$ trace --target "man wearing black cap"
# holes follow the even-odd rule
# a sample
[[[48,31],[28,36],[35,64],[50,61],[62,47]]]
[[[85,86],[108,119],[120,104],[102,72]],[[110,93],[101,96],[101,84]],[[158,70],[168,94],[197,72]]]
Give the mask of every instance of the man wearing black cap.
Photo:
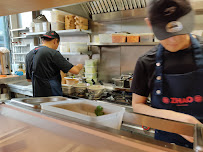
[[[38,47],[28,53],[26,57],[26,78],[28,81],[32,81],[33,89],[33,96],[36,97],[58,96],[62,96],[61,78],[60,71],[61,70],[65,73],[70,72],[74,74],[78,74],[83,67],[82,63],[75,66],[74,66],[70,63],[61,55],[59,51],[56,50],[58,47],[60,40],[60,38],[58,34],[54,31],[50,31],[41,37],[43,45],[42,47]]]
[[[193,28],[194,22],[194,13],[188,0],[151,0],[148,6],[148,18],[145,19],[147,23],[153,31],[156,37],[160,40],[160,44],[139,58],[135,68],[133,81],[131,89],[133,93],[133,99],[132,103],[134,111],[136,112],[154,116],[194,124],[201,124],[203,120],[203,48],[197,40],[190,34]],[[193,147],[193,138],[184,135],[180,135],[159,130],[155,130],[155,139],[191,148]],[[151,107],[145,104],[149,94],[151,98]]]

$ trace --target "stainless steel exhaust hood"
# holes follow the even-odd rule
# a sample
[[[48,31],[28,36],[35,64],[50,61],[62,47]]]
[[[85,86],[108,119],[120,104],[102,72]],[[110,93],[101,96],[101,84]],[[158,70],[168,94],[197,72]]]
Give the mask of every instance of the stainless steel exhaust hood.
[[[142,17],[146,17],[146,13],[144,8],[146,7],[146,1],[148,0],[96,0],[98,1],[93,1],[79,4],[77,5],[73,5],[65,7],[57,8],[60,10],[64,11],[81,16],[91,19],[94,21],[100,22],[120,20],[134,18]]]
[[[150,0],[94,0],[96,1],[92,1],[78,4],[59,8],[57,9],[64,11],[77,15],[85,17],[93,20],[94,21],[100,22],[104,22],[122,20],[138,18],[147,16],[146,8],[147,2]],[[191,0],[191,2],[197,14],[203,14],[203,0]]]

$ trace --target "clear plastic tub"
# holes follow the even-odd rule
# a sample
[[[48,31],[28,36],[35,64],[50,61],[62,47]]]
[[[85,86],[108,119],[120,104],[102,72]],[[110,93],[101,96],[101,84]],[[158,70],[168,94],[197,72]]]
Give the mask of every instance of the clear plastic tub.
[[[88,52],[88,48],[87,43],[77,42],[70,42],[70,52],[75,53],[75,52],[84,53]]]
[[[99,39],[100,43],[112,43],[112,34],[99,34]]]
[[[88,79],[93,79],[97,78],[97,73],[85,73],[85,77]]]
[[[41,23],[35,23],[35,32],[43,32],[43,24]]]
[[[85,72],[88,73],[96,73],[97,71],[97,66],[85,66]]]
[[[139,42],[140,38],[140,35],[138,34],[128,34],[127,37],[127,42],[130,43],[134,43]]]
[[[66,101],[61,101],[55,102],[43,103],[41,104],[41,108],[46,110],[49,111],[72,117],[79,119],[81,119],[92,123],[96,123],[105,126],[110,127],[116,129],[120,129],[123,117],[125,110],[125,108],[118,106],[106,103],[99,103],[94,101],[88,100],[68,100]],[[103,108],[104,115],[100,116],[96,116],[94,112],[97,106],[102,106]]]
[[[64,30],[65,28],[65,24],[66,23],[62,22],[56,21],[58,22],[51,22],[51,29],[54,31],[60,30]]]
[[[126,34],[118,33],[114,34],[112,34],[112,43],[125,43],[126,41]]]
[[[50,31],[50,22],[42,22],[43,28],[44,33],[45,32]]]
[[[86,67],[91,66],[97,66],[98,60],[96,59],[91,59],[89,60],[85,60],[85,66],[88,66]]]
[[[65,15],[67,15],[67,13],[60,11],[52,11],[51,14],[51,22],[55,22],[60,21],[61,22],[65,22]]]
[[[154,34],[152,33],[143,33],[141,34],[140,35],[140,42],[153,42],[154,38]]]

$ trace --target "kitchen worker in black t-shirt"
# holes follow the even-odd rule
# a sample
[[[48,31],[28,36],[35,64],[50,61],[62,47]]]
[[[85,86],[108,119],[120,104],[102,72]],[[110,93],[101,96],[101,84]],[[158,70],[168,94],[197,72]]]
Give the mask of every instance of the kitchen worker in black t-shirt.
[[[49,31],[41,37],[43,45],[44,46],[38,47],[28,53],[26,57],[26,77],[27,81],[31,82],[32,80],[33,90],[33,96],[36,97],[58,96],[62,96],[61,78],[60,71],[61,70],[65,73],[69,72],[74,74],[78,74],[83,67],[82,63],[75,66],[74,66],[70,63],[61,55],[59,51],[56,50],[58,47],[60,40],[60,38],[58,34],[54,31]]]
[[[190,34],[193,29],[194,21],[194,13],[188,0],[151,0],[148,6],[148,16],[145,20],[153,31],[156,37],[160,40],[160,44],[139,58],[136,65],[131,90],[133,93],[132,105],[135,112],[178,121],[195,124],[199,124],[203,122],[203,48],[200,44],[197,39]],[[159,130],[155,130],[155,139],[191,148],[193,147],[193,137],[171,133]],[[149,94],[151,98],[151,107],[145,104]]]

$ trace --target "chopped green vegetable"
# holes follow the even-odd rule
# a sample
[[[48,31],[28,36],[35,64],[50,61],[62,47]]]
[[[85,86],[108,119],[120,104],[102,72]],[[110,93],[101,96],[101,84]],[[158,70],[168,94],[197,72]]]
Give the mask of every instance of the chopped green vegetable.
[[[95,114],[98,116],[104,115],[103,108],[102,106],[97,106],[95,110]]]

